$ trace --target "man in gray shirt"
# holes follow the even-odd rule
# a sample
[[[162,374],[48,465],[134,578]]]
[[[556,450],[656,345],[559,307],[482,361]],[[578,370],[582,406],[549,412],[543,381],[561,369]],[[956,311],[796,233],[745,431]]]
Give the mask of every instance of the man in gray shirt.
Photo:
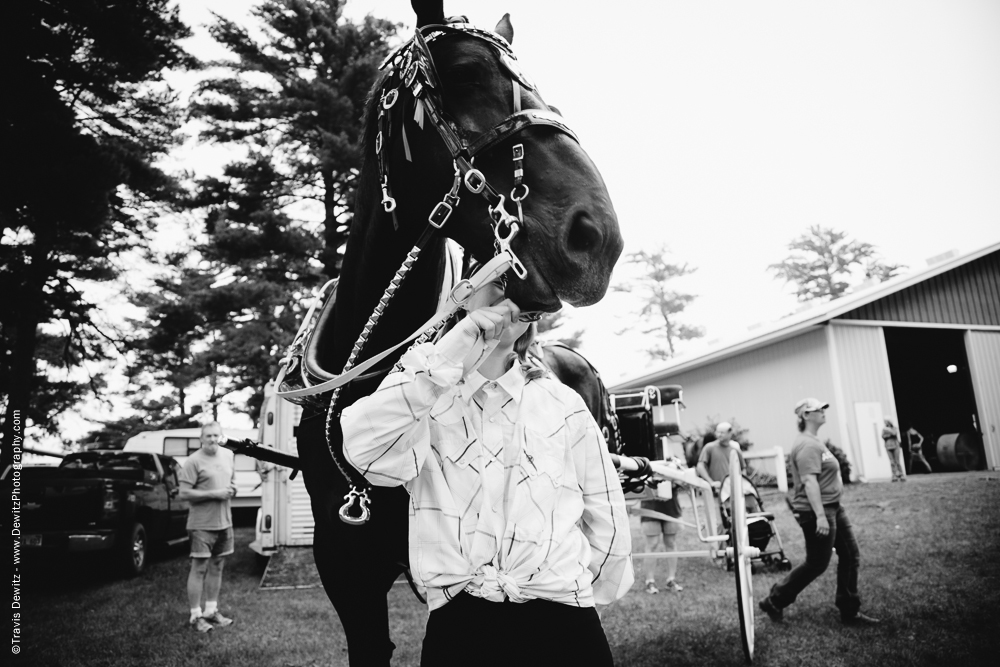
[[[234,622],[219,612],[218,605],[224,558],[234,552],[234,539],[230,499],[236,494],[234,454],[220,445],[225,440],[220,423],[212,422],[203,426],[201,433],[201,448],[189,457],[182,467],[179,477],[179,498],[190,503],[187,525],[191,548],[191,567],[187,583],[187,589],[191,614],[189,623],[197,632],[208,632],[216,625],[224,627]],[[203,591],[205,599],[204,611],[200,608]]]

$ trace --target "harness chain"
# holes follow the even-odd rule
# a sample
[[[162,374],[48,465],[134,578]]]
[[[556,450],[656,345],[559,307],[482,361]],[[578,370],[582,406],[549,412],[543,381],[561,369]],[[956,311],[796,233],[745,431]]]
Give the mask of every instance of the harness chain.
[[[520,86],[534,89],[514,63],[515,58],[506,40],[495,34],[460,22],[447,25],[424,26],[416,31],[413,38],[388,56],[379,69],[390,68],[386,81],[400,78],[395,87],[382,91],[380,98],[376,150],[383,209],[393,216],[394,227],[398,229],[395,200],[392,196],[385,150],[392,128],[388,113],[398,100],[400,84],[409,90],[415,101],[415,120],[422,128],[425,114],[431,121],[451,155],[455,171],[452,187],[430,213],[427,226],[388,286],[360,334],[341,373],[351,370],[390,301],[417,260],[423,247],[437,229],[443,226],[459,203],[458,192],[463,181],[468,190],[486,199],[494,233],[495,257],[506,252],[512,270],[521,280],[527,276],[527,271],[511,248],[511,242],[523,226],[522,202],[529,194],[528,186],[523,183],[524,145],[519,143],[513,147],[515,185],[510,194],[517,207],[517,217],[510,215],[505,208],[506,198],[492,187],[486,177],[472,165],[476,155],[533,125],[547,125],[565,133],[577,141],[577,137],[560,118],[541,110],[521,111]],[[441,88],[428,44],[437,38],[455,34],[467,34],[487,42],[499,51],[501,61],[511,75],[514,113],[468,145],[442,116],[431,90]],[[333,390],[328,409],[325,428],[328,450],[337,468],[350,486],[338,515],[345,523],[362,525],[370,519],[368,484],[362,477],[340,461],[331,437],[333,422],[341,414],[336,408],[342,386]],[[443,323],[425,332],[412,344],[417,345],[429,339]],[[411,158],[403,120],[401,131],[407,158]],[[361,512],[355,518],[350,512],[356,502]],[[524,192],[517,196],[518,187]]]

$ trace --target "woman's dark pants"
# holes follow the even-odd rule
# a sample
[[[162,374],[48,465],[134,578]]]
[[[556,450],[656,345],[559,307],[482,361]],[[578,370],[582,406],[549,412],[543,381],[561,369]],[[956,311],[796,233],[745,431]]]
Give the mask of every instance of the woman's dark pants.
[[[838,554],[836,604],[843,620],[851,620],[857,613],[861,604],[858,592],[859,548],[849,519],[844,509],[838,505],[824,508],[830,527],[829,535],[819,537],[816,533],[816,516],[812,511],[794,513],[804,533],[806,552],[806,561],[794,568],[784,580],[772,587],[769,597],[773,605],[780,609],[786,607],[795,601],[799,593],[827,569],[834,547]]]
[[[568,665],[575,667],[613,667],[612,654],[596,609],[592,607],[583,608],[542,600],[533,600],[523,603],[493,602],[462,592],[443,607],[430,612],[422,648],[421,667],[453,667],[457,665],[475,665],[479,667],[524,667]]]

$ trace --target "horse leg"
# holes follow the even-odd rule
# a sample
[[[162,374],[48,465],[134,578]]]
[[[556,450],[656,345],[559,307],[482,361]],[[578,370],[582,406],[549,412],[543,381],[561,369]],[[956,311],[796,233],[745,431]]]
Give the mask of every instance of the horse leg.
[[[394,649],[388,626],[387,592],[404,567],[407,530],[406,506],[399,507],[399,493],[405,502],[406,492],[402,489],[373,489],[372,494],[372,518],[368,523],[358,526],[349,525],[340,520],[338,513],[348,489],[345,481],[331,460],[325,438],[325,413],[307,411],[303,416],[297,436],[305,483],[310,494],[314,521],[314,553],[317,569],[326,592],[341,620],[348,644],[349,660],[352,667],[388,666]]]

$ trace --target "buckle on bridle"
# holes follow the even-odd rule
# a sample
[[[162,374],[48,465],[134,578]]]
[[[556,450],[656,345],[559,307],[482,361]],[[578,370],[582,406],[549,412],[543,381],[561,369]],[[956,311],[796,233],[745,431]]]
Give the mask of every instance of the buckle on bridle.
[[[440,229],[446,222],[450,216],[453,210],[452,205],[444,201],[442,201],[437,204],[428,217],[428,222],[437,229]]]
[[[472,282],[468,279],[463,279],[454,286],[449,295],[449,298],[458,306],[464,305],[475,292]]]
[[[468,189],[475,194],[480,194],[486,186],[486,180],[483,174],[477,168],[472,168],[465,174],[464,179],[465,184]]]

